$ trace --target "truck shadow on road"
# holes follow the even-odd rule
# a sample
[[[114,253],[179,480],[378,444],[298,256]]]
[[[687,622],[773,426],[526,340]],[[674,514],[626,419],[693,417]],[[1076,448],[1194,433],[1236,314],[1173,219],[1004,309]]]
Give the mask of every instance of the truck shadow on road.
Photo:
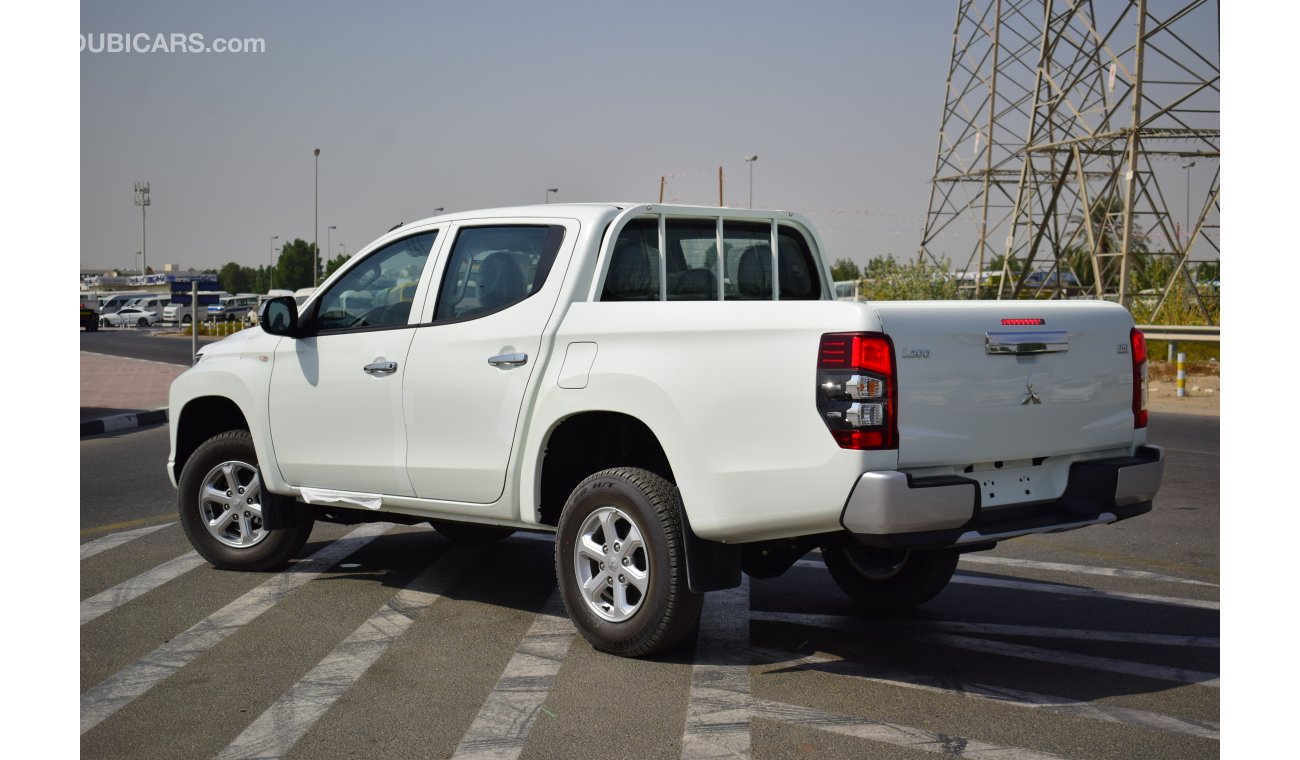
[[[807,562],[778,579],[748,581],[748,641],[724,648],[696,646],[696,635],[666,654],[643,661],[648,668],[699,665],[753,665],[763,670],[755,679],[773,681],[835,675],[840,682],[880,688],[938,691],[1029,706],[1079,705],[1112,698],[1190,689],[1208,691],[1217,706],[1219,647],[1218,588],[1207,584],[1170,590],[1168,584],[1100,577],[1097,584],[1052,582],[961,568],[946,591],[920,609],[887,616],[866,616],[837,588],[826,571]],[[541,611],[555,589],[553,547],[549,537],[515,537],[484,547],[458,547],[430,530],[417,527],[399,529],[381,537],[322,576],[330,584],[374,583],[405,589],[428,566],[453,549],[475,553],[466,570],[440,594],[450,600],[493,608],[509,615],[530,617]],[[706,608],[716,596],[735,591],[706,594]],[[579,635],[571,646],[589,648]],[[709,636],[707,615],[700,636]]]

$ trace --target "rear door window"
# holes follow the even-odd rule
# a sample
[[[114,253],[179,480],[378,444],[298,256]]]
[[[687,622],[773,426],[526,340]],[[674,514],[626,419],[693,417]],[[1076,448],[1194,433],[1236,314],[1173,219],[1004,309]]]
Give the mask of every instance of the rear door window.
[[[541,289],[548,277],[564,235],[563,226],[537,225],[510,225],[502,226],[463,227],[459,230],[444,272],[434,316],[434,322],[472,319],[505,309],[529,297]]]

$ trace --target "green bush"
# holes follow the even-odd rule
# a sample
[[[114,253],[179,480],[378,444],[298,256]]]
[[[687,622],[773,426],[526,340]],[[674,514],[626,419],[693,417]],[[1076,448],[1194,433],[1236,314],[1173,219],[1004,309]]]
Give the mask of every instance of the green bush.
[[[915,262],[904,264],[898,262],[891,256],[885,259],[873,259],[868,265],[866,272],[867,278],[861,283],[860,294],[866,300],[886,301],[921,300],[952,300],[958,298],[958,282],[944,268]]]

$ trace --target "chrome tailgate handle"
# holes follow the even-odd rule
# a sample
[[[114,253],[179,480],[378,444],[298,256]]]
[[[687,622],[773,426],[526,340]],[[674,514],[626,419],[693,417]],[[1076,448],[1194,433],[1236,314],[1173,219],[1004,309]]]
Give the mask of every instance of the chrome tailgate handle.
[[[383,375],[395,373],[399,365],[392,361],[377,361],[363,367],[363,371],[372,375]]]
[[[1027,355],[1068,351],[1068,332],[1062,331],[1014,332],[986,332],[986,355]]]
[[[487,360],[490,365],[501,367],[510,367],[519,366],[525,364],[528,359],[528,355],[524,353],[514,353],[492,356]]]

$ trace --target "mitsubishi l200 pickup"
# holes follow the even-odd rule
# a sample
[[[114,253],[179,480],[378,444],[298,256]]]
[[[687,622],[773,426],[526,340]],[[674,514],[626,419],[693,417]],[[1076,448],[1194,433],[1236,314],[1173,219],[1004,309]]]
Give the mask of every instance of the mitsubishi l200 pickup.
[[[899,610],[923,604],[946,587],[959,556],[1020,536],[1109,524],[1148,512],[1161,482],[1163,451],[1147,443],[1146,346],[1129,313],[1114,303],[1088,301],[836,302],[823,246],[809,221],[787,211],[612,203],[535,206],[454,213],[396,227],[353,257],[300,305],[286,296],[263,303],[259,325],[211,345],[171,387],[169,476],[178,489],[180,519],[197,552],[219,568],[258,570],[284,565],[301,550],[315,521],[429,523],[453,542],[490,542],[519,530],[555,533],[555,572],[565,606],[577,628],[597,649],[629,657],[657,653],[681,641],[699,620],[703,593],[786,572],[805,553],[819,548],[835,582],[867,610]]]

